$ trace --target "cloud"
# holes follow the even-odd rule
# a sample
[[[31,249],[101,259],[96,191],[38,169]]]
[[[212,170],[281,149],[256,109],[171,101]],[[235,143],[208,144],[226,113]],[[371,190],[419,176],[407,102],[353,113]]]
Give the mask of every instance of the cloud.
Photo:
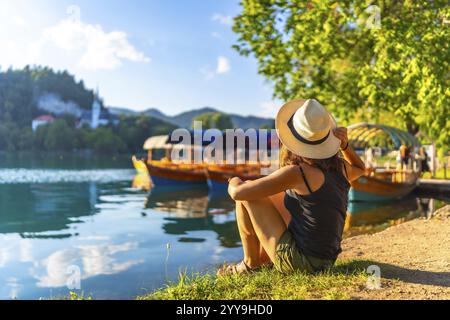
[[[231,16],[227,16],[222,14],[217,13],[212,16],[212,21],[217,22],[220,24],[230,26],[233,24],[233,19]]]
[[[11,18],[14,25],[20,27],[24,27],[28,26],[28,24],[24,17],[17,15],[15,15]]]
[[[138,244],[134,242],[127,242],[120,244],[113,244],[93,245],[73,247],[54,252],[47,258],[39,262],[38,268],[33,269],[31,273],[34,277],[38,279],[37,287],[62,287],[66,285],[70,275],[68,272],[71,266],[79,266],[81,273],[81,280],[101,275],[113,275],[124,271],[143,262],[143,260],[123,260],[119,253],[137,250]]]
[[[224,74],[229,73],[229,72],[231,69],[231,65],[229,59],[223,56],[218,57],[218,61],[216,71],[217,74]]]
[[[150,58],[143,53],[139,51],[129,42],[127,33],[120,31],[105,32],[100,25],[94,25],[71,19],[66,19],[53,26],[44,29],[43,36],[46,41],[67,52],[81,55],[78,62],[79,67],[91,70],[111,70],[116,69],[122,65],[123,61],[128,61],[146,63],[150,63]]]
[[[217,59],[217,66],[213,70],[210,66],[206,66],[200,69],[200,71],[204,76],[206,80],[210,80],[214,78],[219,75],[223,75],[229,73],[231,70],[231,64],[228,58],[227,58],[223,56],[219,56]]]

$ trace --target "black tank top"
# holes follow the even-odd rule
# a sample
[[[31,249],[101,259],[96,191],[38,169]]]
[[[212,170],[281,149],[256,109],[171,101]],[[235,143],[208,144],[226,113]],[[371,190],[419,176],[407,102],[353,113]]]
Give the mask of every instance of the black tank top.
[[[334,261],[341,251],[341,244],[348,203],[348,195],[350,184],[344,176],[342,172],[330,171],[332,172],[324,172],[325,179],[323,184],[317,191],[312,192],[302,168],[299,165],[299,168],[310,194],[306,195],[299,195],[293,190],[287,190],[284,201],[285,205],[292,217],[292,219],[288,227],[295,241],[300,252],[307,256]]]

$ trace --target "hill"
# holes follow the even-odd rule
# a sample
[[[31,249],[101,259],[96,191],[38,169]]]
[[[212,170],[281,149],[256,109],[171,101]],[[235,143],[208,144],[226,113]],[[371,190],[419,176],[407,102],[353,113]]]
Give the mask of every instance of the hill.
[[[184,112],[174,116],[170,116],[165,114],[158,109],[154,108],[141,112],[136,112],[126,108],[113,107],[109,107],[110,112],[114,114],[133,115],[143,114],[144,115],[153,117],[183,128],[190,128],[192,124],[193,119],[203,114],[215,112],[227,113],[223,112],[211,107],[205,107]],[[233,123],[235,128],[241,128],[243,129],[254,128],[258,129],[264,126],[274,127],[274,120],[269,118],[265,118],[254,116],[242,116],[234,114],[229,114]]]
[[[100,107],[104,108],[103,103],[93,90],[88,89],[82,81],[77,81],[74,76],[65,71],[55,71],[50,68],[37,66],[20,69],[0,71],[0,150],[14,151],[19,150],[37,150],[54,151],[91,150],[101,153],[113,153],[138,152],[142,150],[142,145],[149,136],[168,134],[178,126],[169,123],[158,118],[136,113],[130,110],[122,109],[115,110],[117,117],[111,117],[107,110],[101,110],[103,122],[97,127],[91,128],[90,113],[93,104],[94,98],[99,99]],[[32,126],[32,120],[42,115],[51,115],[46,125]],[[87,123],[83,122],[87,118]]]

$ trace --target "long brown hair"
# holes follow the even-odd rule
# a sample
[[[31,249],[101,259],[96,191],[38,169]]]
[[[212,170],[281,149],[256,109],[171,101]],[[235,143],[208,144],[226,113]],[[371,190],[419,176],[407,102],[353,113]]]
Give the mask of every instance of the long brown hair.
[[[339,152],[333,156],[327,159],[312,159],[299,156],[293,153],[289,150],[282,144],[280,144],[280,166],[282,167],[290,165],[299,165],[303,163],[308,164],[317,168],[324,172],[329,172],[333,171],[342,172],[344,163],[341,157],[340,158]]]

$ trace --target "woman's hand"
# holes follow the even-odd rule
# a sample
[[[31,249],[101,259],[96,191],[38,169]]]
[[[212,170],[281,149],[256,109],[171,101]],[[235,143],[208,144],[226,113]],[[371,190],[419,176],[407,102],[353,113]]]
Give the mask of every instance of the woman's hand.
[[[233,177],[235,178],[231,178],[229,181],[229,186],[237,186],[243,183],[242,179],[241,179],[238,177]]]
[[[341,142],[340,148],[342,149],[346,149],[348,145],[348,141],[347,128],[343,127],[338,127],[340,128],[336,128],[333,133]]]
[[[229,195],[233,198],[234,192],[235,194],[236,187],[242,184],[243,182],[239,177],[235,177],[230,179],[229,180],[228,191]]]

